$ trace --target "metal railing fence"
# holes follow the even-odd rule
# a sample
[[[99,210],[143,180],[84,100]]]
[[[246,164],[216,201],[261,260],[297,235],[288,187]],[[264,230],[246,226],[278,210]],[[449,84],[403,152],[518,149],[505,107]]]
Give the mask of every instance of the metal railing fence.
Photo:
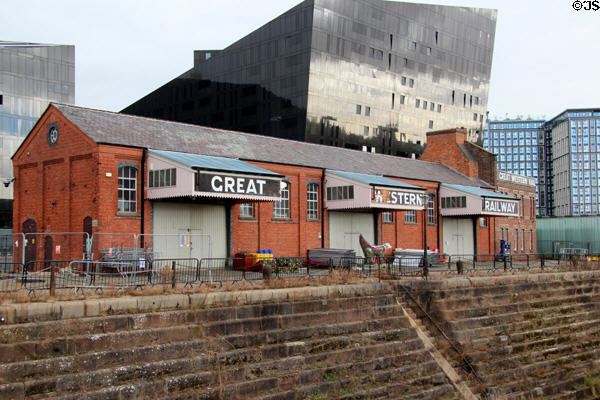
[[[489,272],[511,271],[515,272],[522,271],[531,270],[586,269],[596,269],[600,268],[599,255],[580,255],[572,254],[567,257],[551,253],[520,253],[516,254],[510,254],[503,256],[497,254],[465,255],[455,255],[447,256],[447,261],[439,265],[447,268],[438,268],[437,271],[445,271],[454,273]]]
[[[541,271],[583,270],[600,269],[600,258],[596,256],[586,257],[573,257],[567,260],[542,254],[517,254],[504,256],[485,254],[481,255],[448,255],[447,260],[424,268],[422,257],[400,257],[388,256],[380,260],[359,257],[333,258],[282,257],[250,261],[242,258],[149,258],[117,259],[108,261],[96,260],[41,260],[28,262],[24,264],[11,262],[0,263],[0,292],[10,292],[22,289],[32,291],[47,290],[52,294],[57,289],[109,289],[140,288],[153,286],[188,287],[205,284],[212,285],[243,281],[255,281],[267,278],[272,279],[314,278],[328,275],[335,271],[342,271],[357,277],[378,279],[427,278],[428,274],[437,272],[454,274],[489,273],[516,273],[530,270]]]
[[[423,273],[418,260],[386,258],[381,262],[375,262],[368,258],[344,258],[310,259],[303,257],[281,257],[254,262],[247,266],[244,259],[236,258],[191,258],[169,259],[137,258],[128,260],[118,259],[107,261],[86,259],[82,260],[44,260],[32,261],[25,264],[15,263],[5,263],[0,278],[0,291],[5,292],[23,289],[31,291],[47,290],[53,293],[57,289],[75,289],[139,288],[160,285],[174,287],[207,284],[211,285],[232,282],[262,280],[268,272],[270,278],[307,278],[323,276],[336,271],[345,271],[358,277],[382,279],[381,277],[419,276]]]
[[[25,235],[22,233],[14,233],[10,234],[0,234],[0,262],[7,263],[19,262],[22,263],[24,262],[25,254]]]
[[[23,273],[23,263],[5,262],[0,262],[0,292],[9,292],[19,290],[23,285],[22,279]]]

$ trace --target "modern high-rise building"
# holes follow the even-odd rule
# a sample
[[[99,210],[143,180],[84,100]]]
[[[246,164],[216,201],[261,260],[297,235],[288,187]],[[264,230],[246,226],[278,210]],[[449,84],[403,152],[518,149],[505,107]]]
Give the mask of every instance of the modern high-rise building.
[[[519,175],[535,178],[537,183],[536,190],[536,212],[538,216],[548,215],[548,197],[546,191],[547,171],[543,162],[546,158],[544,120],[506,120],[504,121],[490,121],[485,128],[483,138],[483,148],[497,155],[497,170]]]
[[[381,153],[400,155],[421,154],[428,131],[451,127],[466,127],[471,142],[481,143],[485,123],[497,12],[490,9],[430,5],[378,0],[307,0],[223,50],[200,50],[194,52],[194,67],[123,110],[125,113],[356,149],[370,147]]]
[[[553,178],[552,185],[553,191],[554,211],[553,215],[560,216],[599,215],[598,198],[600,183],[600,109],[568,109],[545,124],[545,129],[552,146],[552,166]]]
[[[74,46],[4,41],[0,41],[0,178],[4,184],[0,185],[0,228],[12,228],[12,203],[13,195],[11,181],[13,175],[11,157],[51,101],[73,104],[75,100],[75,65]]]
[[[567,216],[600,215],[598,195],[600,191],[600,109],[589,108],[587,109],[568,109],[549,121],[524,121],[516,120],[494,121],[489,123],[484,133],[484,148],[498,155],[497,169],[537,178],[537,212],[539,216]]]

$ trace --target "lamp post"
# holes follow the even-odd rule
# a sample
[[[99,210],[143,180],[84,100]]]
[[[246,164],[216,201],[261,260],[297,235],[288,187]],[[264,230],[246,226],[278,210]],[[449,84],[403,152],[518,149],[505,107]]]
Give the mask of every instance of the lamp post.
[[[427,212],[429,197],[428,193],[423,193],[421,196],[424,208],[423,209],[423,214],[424,236],[424,240],[423,263],[423,274],[426,279],[428,275],[428,265],[427,242]]]

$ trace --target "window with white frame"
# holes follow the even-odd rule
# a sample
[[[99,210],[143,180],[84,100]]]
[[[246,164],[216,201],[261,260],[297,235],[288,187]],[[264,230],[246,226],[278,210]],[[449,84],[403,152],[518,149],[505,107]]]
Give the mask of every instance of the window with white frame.
[[[383,212],[382,215],[382,222],[385,223],[393,223],[393,213],[391,212]]]
[[[531,229],[529,232],[530,251],[533,251],[533,232]]]
[[[239,216],[242,218],[254,218],[254,204],[252,203],[241,203],[239,207],[240,211],[239,212]]]
[[[433,193],[429,193],[428,195],[427,212],[427,223],[430,225],[434,225],[436,224],[435,203],[435,194]]]
[[[416,211],[414,210],[409,210],[405,211],[405,223],[416,223]]]
[[[118,212],[130,212],[134,213],[137,212],[137,167],[127,165],[118,167]]]
[[[289,183],[283,181],[280,193],[281,200],[273,202],[273,217],[276,218],[281,218],[281,219],[290,217],[289,204]]]
[[[171,169],[151,170],[149,172],[149,187],[154,188],[165,187],[176,186],[176,168],[169,168]]]
[[[521,231],[521,251],[524,251],[525,250],[524,241],[525,232],[523,228]]]
[[[319,218],[318,207],[318,195],[319,185],[316,183],[307,183],[307,219],[315,220]]]

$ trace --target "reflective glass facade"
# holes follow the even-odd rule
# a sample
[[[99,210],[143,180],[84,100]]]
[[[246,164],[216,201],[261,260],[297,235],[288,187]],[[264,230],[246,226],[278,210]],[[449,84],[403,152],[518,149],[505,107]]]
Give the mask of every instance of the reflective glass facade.
[[[507,120],[503,121],[490,121],[484,130],[483,145],[485,149],[497,155],[497,170],[535,178],[537,183],[536,194],[537,215],[547,215],[547,196],[544,189],[540,190],[546,183],[546,173],[543,162],[546,153],[544,145],[544,121],[538,120]]]
[[[75,100],[75,69],[74,46],[62,45],[53,45],[0,41],[0,179],[4,180],[12,176],[12,164],[10,159],[24,138],[29,132],[50,101],[72,104]],[[11,219],[12,185],[7,188],[0,184],[0,228],[9,228]]]
[[[377,0],[307,0],[222,51],[203,50],[194,52],[194,68],[123,110],[127,113],[350,148],[375,147],[377,152],[405,156],[423,151],[427,131],[459,126],[467,127],[470,141],[481,143],[486,110],[496,22],[496,10],[416,4]]]
[[[498,169],[523,175],[537,177],[537,208],[538,216],[564,216],[599,215],[600,211],[598,196],[600,192],[600,109],[567,110],[549,121],[523,121],[511,120],[490,122],[484,133],[484,147],[498,156]],[[531,135],[531,143],[527,140]],[[534,136],[538,140],[534,144]]]
[[[546,124],[547,131],[551,133],[550,137],[553,151],[552,160],[554,203],[554,215],[559,216],[599,215],[598,196],[600,189],[600,109],[584,109],[582,110],[567,110]]]

